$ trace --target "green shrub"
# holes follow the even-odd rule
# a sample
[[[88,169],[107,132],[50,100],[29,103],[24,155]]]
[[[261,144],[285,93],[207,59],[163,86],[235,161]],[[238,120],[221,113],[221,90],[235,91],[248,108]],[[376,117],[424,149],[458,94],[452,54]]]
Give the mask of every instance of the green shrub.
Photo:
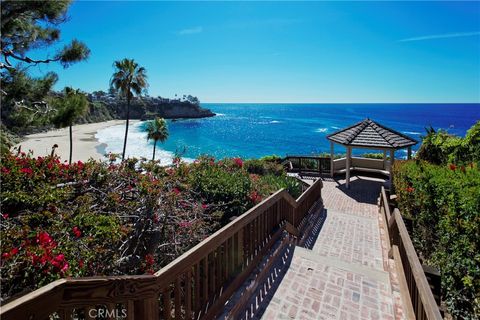
[[[476,162],[480,161],[480,121],[479,121],[469,129],[465,138],[452,135],[443,130],[436,131],[432,128],[427,128],[427,134],[423,138],[422,144],[416,155],[416,159],[424,160],[434,164],[444,164],[453,163],[461,165],[465,165],[471,162]]]
[[[275,162],[279,163],[282,159],[280,156],[276,155],[268,155],[270,156],[265,156],[260,158],[261,161]]]
[[[281,176],[285,174],[285,170],[283,166],[279,163],[268,160],[249,159],[244,162],[244,166],[247,172],[251,174],[266,175],[271,174]]]
[[[193,190],[201,195],[208,203],[212,204],[221,209],[224,213],[224,221],[228,221],[230,217],[241,214],[252,205],[248,198],[251,191],[251,182],[247,173],[242,170],[235,170],[230,172],[218,165],[205,165],[199,170],[194,170],[190,179]]]
[[[256,184],[256,187],[260,190],[262,194],[271,194],[283,188],[287,190],[287,191],[292,197],[297,198],[301,195],[302,191],[302,187],[299,181],[295,177],[279,176],[270,174],[268,175],[262,176]]]
[[[383,159],[383,153],[365,153],[361,155],[361,157],[375,159]],[[389,158],[388,156],[387,159]]]
[[[418,252],[428,263],[439,268],[442,276],[442,288],[444,292],[444,299],[449,311],[454,318],[469,319],[478,319],[480,315],[480,177],[480,171],[477,165],[457,166],[453,164],[440,166],[417,160],[404,162],[400,161],[394,165],[394,181],[400,212],[414,219],[413,241]]]

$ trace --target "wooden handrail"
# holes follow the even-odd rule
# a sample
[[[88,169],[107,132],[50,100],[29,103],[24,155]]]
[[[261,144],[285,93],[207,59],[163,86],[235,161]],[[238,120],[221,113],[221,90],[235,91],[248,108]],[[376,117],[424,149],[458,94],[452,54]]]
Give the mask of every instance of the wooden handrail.
[[[308,172],[325,173],[330,172],[330,167],[331,163],[330,158],[326,157],[308,156],[287,155],[283,160],[282,158],[282,164],[289,164],[289,167],[287,169],[288,172],[300,172],[304,171]],[[303,168],[304,161],[301,160],[310,161],[316,161],[316,168]],[[293,160],[298,160],[298,169],[293,164]]]
[[[387,196],[384,188],[382,186],[380,197],[380,212],[384,213],[388,227],[389,241],[393,251],[393,256],[397,266],[401,266],[403,272],[399,273],[401,288],[405,282],[408,289],[408,296],[403,287],[402,296],[407,296],[411,299],[405,303],[403,307],[407,308],[405,314],[414,314],[417,319],[439,320],[442,319],[441,313],[435,300],[422,267],[399,210],[395,209],[391,215]]]
[[[81,318],[92,318],[91,311],[97,314],[106,311],[111,312],[115,311],[128,319],[194,319],[209,319],[215,316],[231,296],[247,278],[266,253],[280,237],[286,224],[298,227],[310,209],[321,197],[322,180],[318,180],[295,201],[284,189],[278,191],[186,252],[153,275],[106,277],[90,277],[58,280],[36,290],[5,305],[0,308],[0,318],[5,319],[27,319],[31,317],[45,319],[55,313],[60,319]]]

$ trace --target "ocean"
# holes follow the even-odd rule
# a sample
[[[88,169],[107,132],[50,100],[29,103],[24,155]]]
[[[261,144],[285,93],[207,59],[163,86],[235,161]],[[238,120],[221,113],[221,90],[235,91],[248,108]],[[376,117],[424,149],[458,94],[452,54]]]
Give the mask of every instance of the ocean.
[[[218,158],[231,157],[254,158],[275,154],[280,156],[291,155],[312,155],[331,151],[327,135],[367,118],[371,119],[420,141],[426,127],[431,126],[435,129],[444,129],[453,134],[464,136],[466,132],[476,121],[480,120],[480,104],[262,104],[246,103],[238,104],[206,103],[201,105],[210,109],[218,115],[211,118],[168,121],[170,136],[165,143],[157,145],[157,158],[164,164],[170,164],[175,151],[187,161],[191,161],[200,155],[207,154]],[[129,131],[127,146],[127,156],[152,158],[153,141],[147,142],[145,130],[146,122],[140,122],[132,125]],[[106,152],[121,153],[123,145],[124,125],[105,128],[97,132],[96,137],[100,143],[106,144]],[[363,149],[354,149],[352,153],[358,155],[371,151]],[[396,153],[397,157],[402,158],[406,157],[406,150],[401,150]],[[345,149],[335,145],[335,153],[345,153]],[[412,149],[418,150],[420,143]]]

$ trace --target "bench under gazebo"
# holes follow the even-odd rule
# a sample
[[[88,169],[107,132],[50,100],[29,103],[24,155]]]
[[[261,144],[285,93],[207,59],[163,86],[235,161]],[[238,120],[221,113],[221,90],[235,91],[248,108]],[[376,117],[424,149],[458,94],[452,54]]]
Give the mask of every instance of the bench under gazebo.
[[[350,174],[352,170],[381,173],[387,175],[391,178],[391,172],[394,161],[394,155],[396,150],[407,148],[408,159],[410,159],[412,151],[411,147],[419,142],[416,140],[367,118],[364,120],[346,128],[342,129],[327,136],[330,141],[331,147],[331,160],[330,173],[332,177],[337,173],[346,173],[346,187],[349,188],[350,182]],[[383,151],[383,159],[373,159],[356,157],[352,157],[352,148],[374,149]],[[336,143],[346,147],[346,158],[334,159],[334,144]],[[387,151],[390,151],[390,161],[387,161]]]

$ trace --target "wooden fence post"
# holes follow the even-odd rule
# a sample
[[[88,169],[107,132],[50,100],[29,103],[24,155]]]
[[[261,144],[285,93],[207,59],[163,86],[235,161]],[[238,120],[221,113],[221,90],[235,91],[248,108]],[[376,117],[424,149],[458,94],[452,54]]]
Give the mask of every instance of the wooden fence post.
[[[160,319],[159,318],[159,310],[158,297],[154,296],[154,297],[147,298],[140,300],[135,301],[134,304],[134,309],[135,319],[156,320]]]

